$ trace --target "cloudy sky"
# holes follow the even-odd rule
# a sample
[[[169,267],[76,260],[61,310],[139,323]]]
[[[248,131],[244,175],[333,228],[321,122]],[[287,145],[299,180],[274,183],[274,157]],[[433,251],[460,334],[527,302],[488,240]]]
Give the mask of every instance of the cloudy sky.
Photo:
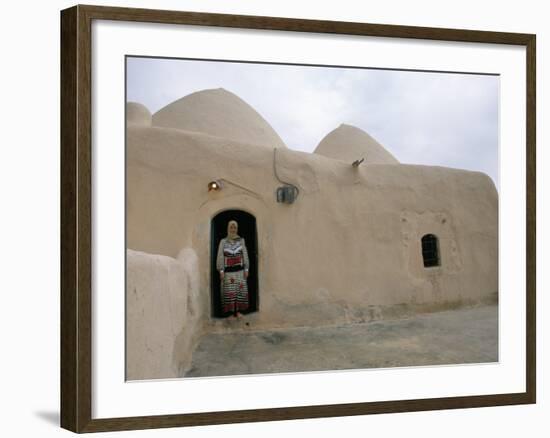
[[[383,145],[402,163],[438,165],[481,171],[491,176],[498,189],[498,130],[499,76],[466,74],[300,66],[146,58],[127,58],[127,100],[144,104],[153,113],[170,103],[190,93],[204,89],[221,87],[236,94],[257,110],[271,125],[291,149],[312,152],[325,135],[343,123],[354,125],[366,131]]]

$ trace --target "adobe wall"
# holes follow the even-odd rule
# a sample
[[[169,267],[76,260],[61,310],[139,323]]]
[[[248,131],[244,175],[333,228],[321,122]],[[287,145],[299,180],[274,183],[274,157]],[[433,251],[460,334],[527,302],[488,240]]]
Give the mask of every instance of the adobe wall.
[[[180,377],[191,367],[192,353],[203,331],[206,309],[201,305],[196,255],[191,250],[184,250],[175,258],[127,250],[126,336],[126,380],[135,380]]]
[[[275,167],[280,178],[298,185],[300,192],[297,201],[290,205],[276,203],[275,190],[281,184],[274,175],[274,153],[271,149],[173,129],[128,125],[127,173],[127,239],[128,249],[175,258],[182,248],[193,250],[197,255],[199,300],[206,309],[210,301],[210,221],[215,214],[226,209],[241,209],[256,215],[258,228],[260,311],[246,316],[251,328],[306,325],[311,326],[363,321],[411,312],[456,306],[494,299],[498,289],[498,195],[490,178],[481,173],[431,166],[370,164],[354,168],[349,164],[314,154],[278,149]],[[420,239],[426,232],[438,235],[442,266],[434,268],[423,268]],[[234,327],[229,320],[211,320],[205,311],[204,320],[210,330],[223,330]],[[220,192],[207,192],[207,182],[222,178],[228,181]]]

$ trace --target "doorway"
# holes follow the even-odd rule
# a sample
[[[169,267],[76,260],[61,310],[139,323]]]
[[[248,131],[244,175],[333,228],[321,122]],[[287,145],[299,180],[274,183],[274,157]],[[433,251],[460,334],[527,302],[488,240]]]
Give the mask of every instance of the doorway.
[[[221,307],[221,284],[218,272],[216,268],[216,259],[219,241],[227,235],[227,225],[230,220],[235,220],[238,224],[238,233],[245,241],[249,257],[249,273],[248,282],[249,304],[248,310],[241,313],[249,313],[257,311],[259,303],[258,296],[258,259],[256,218],[251,214],[241,210],[225,210],[213,217],[211,224],[211,302],[212,316],[219,318],[229,316],[230,313],[223,314]]]

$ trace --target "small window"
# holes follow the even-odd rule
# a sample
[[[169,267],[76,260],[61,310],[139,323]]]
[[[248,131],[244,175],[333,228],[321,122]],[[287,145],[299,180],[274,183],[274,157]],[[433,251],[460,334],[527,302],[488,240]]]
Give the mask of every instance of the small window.
[[[429,267],[440,266],[439,248],[438,241],[437,237],[432,234],[427,234],[422,237],[422,252],[424,267]]]

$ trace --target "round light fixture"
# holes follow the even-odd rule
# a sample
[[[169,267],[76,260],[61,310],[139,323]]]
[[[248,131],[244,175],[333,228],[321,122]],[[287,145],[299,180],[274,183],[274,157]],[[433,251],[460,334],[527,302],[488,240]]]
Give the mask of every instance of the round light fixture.
[[[208,191],[217,191],[221,190],[221,185],[219,181],[212,181],[208,183]]]

